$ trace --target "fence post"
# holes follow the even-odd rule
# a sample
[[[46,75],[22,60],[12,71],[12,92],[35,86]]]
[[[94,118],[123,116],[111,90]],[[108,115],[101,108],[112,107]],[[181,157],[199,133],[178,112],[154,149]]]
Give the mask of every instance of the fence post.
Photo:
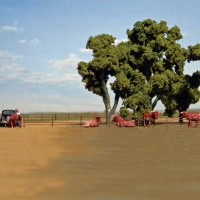
[[[23,125],[22,123],[23,127],[25,127],[25,120],[26,122],[25,118],[26,118],[24,115],[24,120],[22,120]]]
[[[70,114],[68,112],[68,120],[70,120]]]
[[[80,119],[80,127],[82,124],[82,114],[81,112]]]
[[[52,117],[52,128],[53,126],[53,115]]]

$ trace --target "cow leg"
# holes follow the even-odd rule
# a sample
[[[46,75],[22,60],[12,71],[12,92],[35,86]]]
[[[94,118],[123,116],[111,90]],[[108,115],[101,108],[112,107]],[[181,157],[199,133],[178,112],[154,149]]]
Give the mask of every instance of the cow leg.
[[[150,120],[145,119],[144,121],[144,125],[145,127],[149,127],[150,125]]]
[[[146,126],[146,122],[144,118],[144,123],[143,124],[145,128]]]
[[[124,122],[122,121],[119,122],[119,127],[124,127]]]
[[[13,128],[14,128],[12,120],[10,124],[12,129]]]
[[[151,123],[151,119],[148,120],[148,125],[146,126],[150,127]]]
[[[192,123],[191,119],[190,121],[189,119],[188,126],[189,127],[191,127]]]
[[[198,125],[199,121],[197,119],[196,124],[196,128]]]
[[[147,125],[147,121],[148,120],[144,119],[144,127],[148,126]]]

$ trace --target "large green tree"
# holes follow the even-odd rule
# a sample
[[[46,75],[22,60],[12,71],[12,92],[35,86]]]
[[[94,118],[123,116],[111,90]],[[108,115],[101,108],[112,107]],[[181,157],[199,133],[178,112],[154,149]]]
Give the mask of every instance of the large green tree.
[[[167,22],[163,21],[158,22],[148,19],[140,22],[136,22],[132,30],[127,30],[128,37],[131,43],[131,50],[129,62],[132,69],[137,69],[145,76],[150,88],[149,93],[152,108],[153,110],[159,99],[165,105],[168,115],[172,115],[177,110],[181,111],[188,108],[190,104],[198,102],[200,96],[198,87],[200,86],[199,81],[199,72],[197,71],[191,76],[184,74],[184,67],[186,62],[196,61],[200,59],[200,45],[190,46],[186,49],[182,47],[178,42],[182,37],[180,30],[177,26],[170,28],[167,26]]]
[[[124,109],[132,110],[133,115],[134,114],[154,109],[160,99],[165,106],[167,114],[172,116],[176,109],[180,111],[187,109],[191,103],[196,103],[199,99],[200,76],[198,71],[191,76],[184,74],[184,67],[186,62],[198,61],[200,58],[200,45],[190,46],[187,49],[182,47],[178,42],[182,37],[180,30],[177,26],[168,29],[167,22],[163,21],[158,22],[149,19],[135,23],[133,29],[127,31],[128,41],[115,45],[115,39],[112,35],[104,34],[98,35],[94,37],[90,37],[85,48],[91,49],[93,53],[93,59],[88,62],[80,62],[78,65],[78,71],[81,76],[86,88],[93,93],[102,97],[105,106],[107,123],[109,123],[109,119],[114,113],[118,104],[119,98],[123,98],[123,103]],[[110,77],[114,77],[110,87],[113,91],[115,95],[114,99],[114,103],[112,107],[109,93],[108,85]]]
[[[119,100],[119,96],[117,92],[115,95],[114,104],[112,108],[111,107],[111,103],[109,91],[108,86],[109,88],[108,82],[109,78],[116,75],[116,74],[119,70],[119,66],[117,50],[115,44],[114,46],[115,38],[112,36],[107,34],[104,34],[93,37],[90,37],[87,43],[86,47],[87,49],[91,49],[93,53],[93,60],[89,62],[80,62],[78,65],[78,71],[81,76],[82,76],[82,80],[85,84],[85,88],[97,95],[101,96],[103,100],[103,102],[105,106],[106,116],[106,120],[108,124],[111,116],[115,111]]]
[[[105,105],[106,117],[107,125],[109,122],[111,117],[115,112],[118,104],[119,98],[125,99],[134,93],[136,98],[139,99],[134,103],[135,107],[144,97],[144,91],[148,91],[148,87],[144,87],[146,84],[146,79],[142,73],[137,70],[133,70],[128,63],[130,52],[130,42],[123,42],[118,45],[115,45],[115,39],[113,36],[106,34],[102,34],[94,37],[90,37],[87,43],[86,48],[91,49],[93,53],[93,57],[92,61],[86,62],[81,61],[78,65],[78,73],[82,76],[82,80],[85,84],[85,88],[97,95],[101,96]],[[108,87],[114,92],[114,102],[112,106]],[[108,81],[113,77],[111,83]],[[130,100],[126,104],[130,104]],[[148,92],[145,93],[148,94]]]

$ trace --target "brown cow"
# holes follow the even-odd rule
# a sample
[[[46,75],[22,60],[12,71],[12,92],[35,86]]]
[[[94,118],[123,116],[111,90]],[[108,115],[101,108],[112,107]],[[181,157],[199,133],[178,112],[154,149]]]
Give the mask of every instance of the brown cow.
[[[101,119],[98,115],[97,117],[89,121],[84,122],[83,128],[84,126],[84,128],[93,127],[98,127],[101,121]]]
[[[155,124],[155,120],[158,119],[159,113],[157,111],[154,111],[150,112],[146,112],[143,114],[144,126],[147,127],[145,126],[150,126],[152,124],[156,125]]]
[[[196,123],[195,127],[197,127],[200,120],[200,114],[196,113],[188,112],[183,111],[185,112],[181,112],[181,117],[180,115],[181,119],[186,118],[188,121],[188,126],[191,127],[192,125],[192,121],[195,121]]]
[[[128,121],[123,119],[121,116],[117,115],[112,117],[112,121],[113,121],[117,122],[117,126],[120,127],[134,127],[135,125],[135,121],[134,120]]]

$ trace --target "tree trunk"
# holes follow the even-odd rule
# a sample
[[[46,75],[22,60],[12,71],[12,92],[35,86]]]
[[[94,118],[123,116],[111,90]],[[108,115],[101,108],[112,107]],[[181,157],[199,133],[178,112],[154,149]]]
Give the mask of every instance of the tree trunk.
[[[113,106],[108,115],[108,117],[109,123],[112,116],[113,116],[117,108],[119,100],[119,96],[116,94],[115,93],[115,97]]]
[[[105,104],[106,119],[106,125],[109,125],[111,118],[114,114],[117,108],[119,100],[119,96],[117,95],[115,95],[114,103],[112,108],[111,110],[110,103],[110,99],[108,94],[107,93],[106,97],[103,98],[104,106]]]
[[[115,94],[114,104],[113,105],[112,109],[111,110],[110,101],[110,97],[108,91],[108,87],[107,89],[106,82],[104,81],[101,82],[102,96],[105,107],[106,119],[106,125],[109,125],[111,117],[113,116],[117,108],[119,100],[119,95]]]
[[[108,120],[108,116],[110,108],[110,102],[109,104],[110,101],[107,96],[108,95],[102,97],[103,99],[104,104],[105,108],[106,119],[106,123],[108,126],[109,121]]]
[[[109,95],[107,85],[106,87],[107,82],[104,80],[103,75],[102,73],[101,84],[102,96],[105,107],[106,118],[106,122],[107,126],[109,123],[109,119],[110,103],[110,97]]]
[[[182,112],[184,111],[180,108],[179,110],[178,108],[179,116],[179,123],[182,124],[183,122],[183,120],[181,112]]]

